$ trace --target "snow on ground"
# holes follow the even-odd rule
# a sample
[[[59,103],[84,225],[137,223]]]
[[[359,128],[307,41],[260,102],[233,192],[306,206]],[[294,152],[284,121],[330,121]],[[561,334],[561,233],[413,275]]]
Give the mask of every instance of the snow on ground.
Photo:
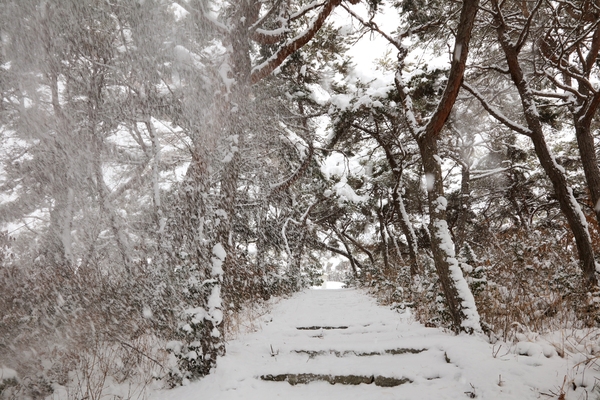
[[[330,281],[326,281],[320,286],[316,286],[311,289],[313,289],[317,290],[322,289],[334,290],[339,289],[343,289],[345,286],[345,284],[341,282]]]
[[[408,314],[399,314],[385,307],[378,306],[373,299],[358,289],[308,290],[278,303],[269,314],[262,317],[263,330],[240,337],[228,343],[228,354],[220,359],[216,371],[202,380],[174,390],[157,392],[153,398],[182,400],[203,399],[287,399],[445,399],[477,398],[482,399],[525,399],[558,398],[563,385],[569,399],[588,398],[586,391],[594,398],[593,390],[598,370],[589,366],[574,368],[575,359],[559,357],[554,347],[547,344],[521,342],[516,346],[491,345],[485,336],[456,335],[416,323]],[[375,383],[354,385],[333,384],[323,381],[292,385],[285,381],[276,382],[261,380],[261,376],[277,377],[282,374],[313,374],[323,376],[360,376],[405,379],[410,381],[395,387],[381,387]],[[587,388],[572,389],[574,374],[583,377],[578,381],[588,384]]]

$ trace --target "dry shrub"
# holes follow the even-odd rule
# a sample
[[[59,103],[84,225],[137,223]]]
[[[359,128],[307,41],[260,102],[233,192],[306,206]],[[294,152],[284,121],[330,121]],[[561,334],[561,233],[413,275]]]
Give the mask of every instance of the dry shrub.
[[[567,235],[560,240],[555,239],[552,232],[537,230],[532,232],[518,231],[511,231],[496,235],[487,249],[487,253],[480,263],[488,277],[485,289],[476,294],[477,305],[482,319],[491,333],[505,340],[509,339],[515,325],[526,326],[530,331],[545,332],[567,328],[581,328],[595,324],[594,306],[589,295],[585,289],[578,261],[572,258],[575,251],[573,243]]]
[[[450,323],[450,316],[446,310],[446,304],[438,283],[438,279],[433,259],[425,255],[421,255],[418,260],[421,270],[419,274],[414,276],[410,276],[410,265],[397,265],[395,272],[389,271],[380,273],[373,267],[357,279],[348,280],[346,285],[356,285],[367,288],[371,294],[375,296],[380,304],[390,306],[400,312],[410,312],[416,320],[427,326],[436,327],[448,327]]]
[[[43,398],[53,393],[56,388],[63,387],[68,398],[101,398],[106,382],[121,384],[128,381],[145,385],[155,377],[165,373],[166,353],[161,351],[161,329],[172,317],[167,313],[148,313],[151,283],[146,272],[141,269],[129,272],[99,271],[91,268],[74,271],[64,268],[24,267],[6,263],[0,269],[0,307],[3,311],[0,323],[0,362],[18,372],[18,387],[0,395],[6,398]],[[132,396],[140,391],[132,388]]]
[[[122,399],[143,399],[147,397],[157,379],[165,374],[165,365],[168,361],[166,352],[157,352],[154,347],[157,342],[155,337],[143,337],[130,344],[120,343],[120,344],[100,342],[85,352],[76,356],[73,369],[68,372],[68,381],[63,385],[54,385],[54,392],[50,399],[88,399],[92,400],[105,398]],[[150,354],[160,357],[157,359],[153,358]]]
[[[271,305],[271,300],[279,297],[288,295],[294,292],[290,280],[278,273],[280,268],[277,264],[266,263],[261,266],[250,262],[243,257],[238,257],[233,264],[234,273],[225,274],[222,293],[223,297],[223,310],[227,316],[223,321],[226,340],[232,339],[240,334],[260,330],[260,317],[267,313]]]
[[[224,286],[224,310],[228,315],[223,321],[226,341],[247,333],[259,331],[262,326],[263,318],[270,310],[275,302],[295,292],[293,283],[288,277],[278,274],[279,267],[275,264],[266,263],[261,267],[244,259],[238,259],[235,268],[235,274],[228,274],[225,279]]]
[[[160,383],[168,387],[173,371],[177,371],[177,361],[174,355],[166,351],[167,343],[178,337],[181,313],[186,307],[181,277],[176,270],[153,265],[135,264],[129,271],[89,265],[75,270],[61,265],[19,265],[6,259],[0,265],[0,365],[4,365],[18,372],[18,379],[8,387],[0,386],[0,398],[18,398],[91,399],[107,398],[124,399],[144,398],[151,383],[163,379]],[[256,322],[267,312],[269,296],[290,292],[286,280],[273,273],[266,275],[251,264],[238,265],[238,274],[224,283],[228,289],[224,304],[226,337],[231,338],[238,334],[260,328]]]
[[[473,292],[484,329],[493,340],[500,339],[507,341],[514,340],[519,327],[524,327],[533,332],[546,332],[564,329],[581,329],[598,324],[598,295],[588,293],[583,284],[582,274],[576,259],[575,245],[571,237],[564,230],[548,228],[528,231],[513,229],[498,233],[489,233],[488,237],[480,237],[479,243],[473,243],[477,256],[463,253],[459,255],[464,274]],[[410,277],[408,266],[399,266],[397,276],[389,276],[372,270],[367,281],[359,280],[359,284],[368,287],[376,296],[382,304],[390,305],[400,310],[409,309],[418,321],[428,326],[448,327],[450,322],[446,309],[445,300],[438,284],[433,259],[422,256],[420,260],[422,271],[415,279]],[[562,237],[557,237],[562,231]]]

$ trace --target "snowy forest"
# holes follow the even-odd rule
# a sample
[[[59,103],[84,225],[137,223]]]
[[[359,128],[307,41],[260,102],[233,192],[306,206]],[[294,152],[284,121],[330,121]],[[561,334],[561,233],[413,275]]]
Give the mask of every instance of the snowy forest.
[[[98,376],[118,382],[159,382],[162,387],[176,387],[212,373],[229,340],[270,301],[331,280],[366,289],[382,304],[412,315],[426,326],[510,342],[519,330],[542,333],[565,328],[594,329],[600,322],[600,293],[598,282],[600,243],[600,166],[597,160],[600,136],[600,0],[0,0],[0,369],[0,398],[47,398],[59,387],[71,387],[71,398],[103,398]]]

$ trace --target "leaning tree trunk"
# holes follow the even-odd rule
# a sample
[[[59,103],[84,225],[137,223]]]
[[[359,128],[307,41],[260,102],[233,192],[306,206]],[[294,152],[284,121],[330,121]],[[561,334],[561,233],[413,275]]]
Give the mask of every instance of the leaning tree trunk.
[[[584,34],[580,30],[576,36],[577,49],[586,48],[588,54],[579,53],[579,57],[571,59],[569,51],[556,51],[566,47],[560,38],[552,35],[556,31],[554,26],[550,26],[547,34],[538,40],[540,50],[546,61],[553,65],[556,70],[560,71],[563,78],[563,83],[570,90],[565,92],[574,97],[574,104],[569,109],[572,115],[578,148],[597,223],[600,227],[600,171],[594,143],[594,137],[591,130],[591,123],[600,106],[600,92],[591,89],[590,78],[597,62],[600,51],[600,25],[596,24],[595,29]],[[574,67],[565,68],[566,65],[571,65],[575,61],[578,65]],[[578,18],[578,22],[585,21]],[[567,95],[563,99],[568,101]],[[591,37],[585,36],[591,33]]]
[[[591,130],[591,123],[600,108],[600,93],[597,89],[593,93],[588,86],[590,76],[595,64],[597,64],[600,51],[600,25],[597,25],[593,33],[588,53],[582,64],[583,77],[577,77],[578,87],[578,91],[582,96],[577,103],[573,110],[578,110],[573,115],[576,137],[586,180],[592,201],[597,223],[600,227],[600,168],[596,154],[596,149],[594,143],[594,137]]]
[[[590,116],[575,114],[573,116],[576,137],[581,160],[586,181],[592,202],[597,224],[600,226],[600,172],[594,139],[591,129],[592,116],[595,115],[595,110],[599,107],[596,105],[593,113],[590,113]]]
[[[589,288],[596,287],[598,282],[595,274],[596,270],[596,265],[593,249],[586,219],[567,181],[563,168],[557,164],[546,143],[543,133],[534,131],[531,137],[537,155],[541,165],[552,183],[556,195],[562,212],[567,220],[575,240],[586,285]]]
[[[444,195],[443,179],[436,139],[430,136],[422,136],[418,142],[427,184],[429,212],[429,229],[431,237],[431,245],[434,261],[440,284],[445,296],[454,329],[469,331],[480,330],[479,319],[475,304],[474,298],[463,275],[455,255],[453,242],[451,237],[446,218],[447,201]]]

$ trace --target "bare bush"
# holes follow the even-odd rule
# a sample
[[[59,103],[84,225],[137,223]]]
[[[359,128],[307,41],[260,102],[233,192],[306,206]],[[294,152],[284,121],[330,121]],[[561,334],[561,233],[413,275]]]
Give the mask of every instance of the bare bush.
[[[18,372],[18,386],[10,391],[23,397],[42,398],[51,394],[56,388],[63,387],[69,398],[101,398],[107,386],[136,381],[137,388],[131,388],[131,398],[142,397],[143,388],[153,379],[164,376],[168,367],[161,334],[167,334],[165,326],[171,318],[171,310],[151,310],[147,300],[151,297],[151,278],[142,268],[130,273],[88,269],[70,270],[11,264],[5,262],[0,271],[0,308],[4,311],[0,323],[0,357],[2,363]]]

